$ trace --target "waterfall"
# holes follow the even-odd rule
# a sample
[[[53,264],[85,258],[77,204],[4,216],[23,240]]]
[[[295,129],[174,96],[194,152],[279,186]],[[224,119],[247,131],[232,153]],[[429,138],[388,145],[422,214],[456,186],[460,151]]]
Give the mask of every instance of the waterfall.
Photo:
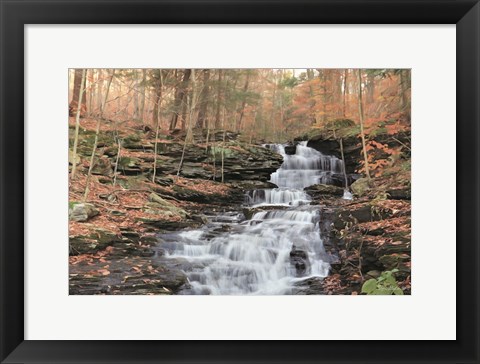
[[[342,161],[334,156],[326,156],[312,148],[307,147],[307,141],[302,141],[296,147],[295,155],[286,154],[284,145],[272,144],[265,146],[282,155],[284,160],[280,168],[275,172],[271,176],[270,182],[276,184],[279,188],[264,190],[256,190],[249,193],[247,198],[249,203],[259,206],[262,205],[274,205],[279,204],[297,206],[310,200],[309,196],[303,191],[304,188],[315,184],[332,184],[332,174],[337,173],[342,173]]]
[[[286,154],[284,145],[269,145],[268,147],[283,155],[284,161],[281,167],[271,175],[271,181],[279,188],[255,190],[248,193],[247,200],[249,206],[257,208],[251,219],[243,221],[240,214],[212,220],[202,228],[161,237],[168,249],[167,259],[176,260],[184,269],[189,280],[189,287],[184,290],[183,294],[243,295],[247,294],[266,295],[295,293],[295,284],[310,277],[324,277],[328,275],[329,266],[319,229],[320,214],[317,208],[309,205],[310,198],[302,189],[315,183],[329,183],[329,177],[332,173],[341,172],[341,161],[334,157],[326,156],[307,146],[305,141],[296,146],[296,153],[292,155]]]

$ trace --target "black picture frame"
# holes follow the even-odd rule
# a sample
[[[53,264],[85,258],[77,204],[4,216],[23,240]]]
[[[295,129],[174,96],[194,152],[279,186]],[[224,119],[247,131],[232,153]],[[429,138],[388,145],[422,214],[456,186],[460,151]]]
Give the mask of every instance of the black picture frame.
[[[139,1],[127,0],[72,1],[62,0],[36,1],[0,0],[1,26],[1,120],[0,124],[1,152],[0,164],[1,310],[0,322],[1,336],[0,359],[2,363],[126,363],[135,362],[188,363],[210,362],[243,363],[296,362],[341,363],[379,362],[388,363],[479,363],[479,160],[480,5],[477,0],[392,0],[321,0],[235,1],[196,0]],[[457,144],[457,273],[457,340],[453,341],[153,341],[24,341],[24,178],[33,178],[24,174],[24,24],[58,24],[147,24],[168,23],[215,24],[219,23],[274,24],[456,24],[457,59]],[[455,293],[447,288],[438,296]]]

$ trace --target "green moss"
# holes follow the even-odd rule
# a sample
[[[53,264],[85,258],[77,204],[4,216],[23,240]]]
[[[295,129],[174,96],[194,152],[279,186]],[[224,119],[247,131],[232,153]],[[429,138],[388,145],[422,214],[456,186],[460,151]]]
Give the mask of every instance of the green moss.
[[[80,203],[81,202],[73,201],[69,201],[69,210],[72,210],[75,205]]]
[[[140,161],[136,158],[124,157],[120,157],[118,161],[118,164],[120,168],[122,168],[135,167],[139,162]]]
[[[213,148],[209,148],[209,153],[211,156],[216,158],[217,160],[222,158],[222,154],[225,159],[231,158],[235,158],[240,156],[240,153],[237,151],[229,148],[215,147]]]

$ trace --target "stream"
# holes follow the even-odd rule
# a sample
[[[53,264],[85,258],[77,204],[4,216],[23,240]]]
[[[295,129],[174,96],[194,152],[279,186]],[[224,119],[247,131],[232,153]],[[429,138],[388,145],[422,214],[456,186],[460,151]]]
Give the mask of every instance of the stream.
[[[262,295],[295,294],[301,282],[314,277],[321,278],[328,276],[330,266],[328,256],[325,252],[320,232],[319,224],[321,217],[319,207],[310,204],[310,197],[304,192],[304,188],[318,183],[331,184],[333,174],[342,173],[342,161],[336,157],[324,155],[312,148],[307,147],[306,142],[301,142],[291,154],[287,154],[284,145],[275,144],[265,145],[283,156],[284,160],[280,168],[271,175],[270,181],[279,188],[254,190],[247,193],[245,199],[245,206],[239,206],[239,211],[210,216],[208,222],[199,229],[159,235],[165,254],[163,258],[173,264],[180,265],[187,275],[190,284],[181,290],[179,294],[224,295]],[[241,207],[251,210],[251,219],[246,219]]]

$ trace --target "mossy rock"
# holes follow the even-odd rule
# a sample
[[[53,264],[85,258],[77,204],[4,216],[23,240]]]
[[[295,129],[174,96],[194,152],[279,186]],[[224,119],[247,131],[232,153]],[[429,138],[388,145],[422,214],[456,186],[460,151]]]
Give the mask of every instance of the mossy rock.
[[[342,196],[344,193],[344,189],[340,187],[332,185],[321,184],[317,184],[315,185],[309,186],[303,189],[307,192],[307,193],[315,197],[320,197],[318,196],[325,195]]]
[[[136,167],[140,164],[140,160],[138,158],[126,157],[120,157],[118,161],[118,168],[131,168]]]
[[[361,178],[352,183],[350,187],[352,191],[355,196],[361,197],[367,194],[370,190],[370,182],[368,178]]]
[[[411,259],[409,255],[405,254],[401,254],[393,253],[395,254],[385,255],[380,257],[379,260],[387,270],[398,269],[402,271],[409,271],[409,269],[405,264],[405,263],[410,261]]]
[[[209,148],[209,153],[211,157],[215,157],[218,161],[222,158],[222,154],[225,159],[240,158],[241,158],[241,154],[239,151],[231,149],[227,147],[224,148],[220,147],[216,147],[214,148]]]
[[[74,236],[69,238],[69,255],[90,254],[94,254],[99,251],[102,250],[120,240],[114,233],[107,230],[98,228],[94,233],[88,235],[84,235]]]
[[[136,175],[138,176],[122,176],[121,178],[117,178],[117,184],[126,189],[140,189],[144,188],[144,184],[145,182],[149,182],[147,178],[145,176],[141,175]]]
[[[99,210],[93,204],[89,203],[82,203],[70,202],[69,205],[69,219],[72,221],[84,222],[99,214]]]
[[[338,129],[343,128],[350,127],[355,125],[355,122],[353,120],[344,118],[339,118],[341,119],[336,119],[330,120],[325,123],[325,127],[331,129]]]
[[[161,215],[172,217],[178,216],[184,219],[188,216],[187,212],[183,209],[177,207],[154,193],[151,193],[149,197],[150,202],[146,203],[143,209],[143,211],[150,214]]]

